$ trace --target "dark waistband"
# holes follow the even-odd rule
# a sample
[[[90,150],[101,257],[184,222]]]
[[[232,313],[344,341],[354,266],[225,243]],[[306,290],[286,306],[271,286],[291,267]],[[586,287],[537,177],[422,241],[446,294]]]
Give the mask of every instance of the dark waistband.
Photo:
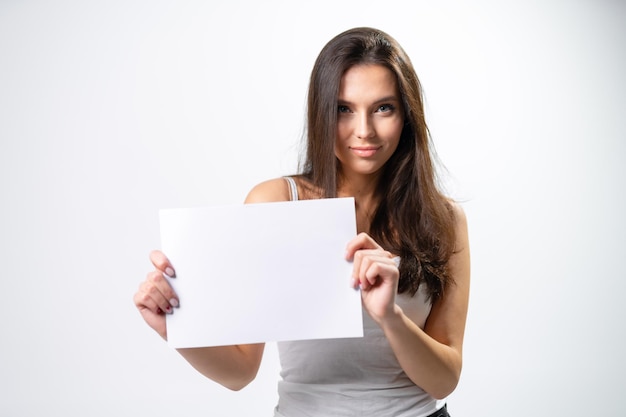
[[[428,417],[450,417],[450,415],[447,410],[447,404],[443,404],[445,405],[440,409],[429,415]]]

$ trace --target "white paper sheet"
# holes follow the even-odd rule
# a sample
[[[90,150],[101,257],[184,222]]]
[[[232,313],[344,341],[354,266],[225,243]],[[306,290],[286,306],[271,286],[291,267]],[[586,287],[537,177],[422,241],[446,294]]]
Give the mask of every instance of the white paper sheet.
[[[345,245],[357,234],[353,198],[328,199],[198,208],[160,210],[162,249],[176,270],[176,277],[169,281],[180,298],[180,307],[167,317],[168,343],[174,347],[199,347],[276,341],[352,337],[363,337],[361,301],[359,292],[350,287],[351,263],[344,259]]]

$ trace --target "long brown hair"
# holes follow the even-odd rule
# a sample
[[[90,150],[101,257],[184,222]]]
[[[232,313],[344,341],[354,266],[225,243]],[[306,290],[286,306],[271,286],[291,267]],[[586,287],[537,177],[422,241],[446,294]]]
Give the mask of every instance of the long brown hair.
[[[421,85],[408,56],[397,42],[387,34],[374,28],[354,28],[339,34],[327,43],[320,53],[313,67],[308,91],[306,156],[301,174],[322,191],[322,196],[331,198],[337,194],[337,176],[339,163],[334,152],[337,130],[337,101],[341,77],[352,66],[360,64],[375,64],[384,66],[393,72],[396,76],[405,115],[405,123],[397,149],[383,169],[377,189],[380,199],[370,226],[370,235],[387,250],[401,256],[399,292],[414,295],[423,281],[427,284],[429,296],[433,302],[440,298],[445,288],[452,281],[446,265],[454,250],[455,239],[454,216],[450,203],[438,188],[433,160],[434,150],[425,120]]]

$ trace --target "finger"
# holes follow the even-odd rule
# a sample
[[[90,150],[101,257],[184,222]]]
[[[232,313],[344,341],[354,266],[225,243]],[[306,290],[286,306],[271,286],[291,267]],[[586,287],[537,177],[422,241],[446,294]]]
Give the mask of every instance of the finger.
[[[358,276],[362,270],[364,266],[364,262],[368,259],[371,261],[375,260],[379,260],[385,262],[389,262],[393,263],[393,256],[390,252],[380,249],[361,249],[354,253],[353,260],[353,267],[354,273]]]
[[[372,287],[377,285],[380,277],[381,267],[380,269],[381,262],[384,262],[384,258],[374,255],[368,255],[370,256],[365,256],[361,264],[360,279],[361,285],[363,289],[367,290]]]
[[[398,281],[397,278],[397,271],[395,267],[386,263],[376,263],[367,271],[365,281],[369,284],[364,288],[365,292],[375,287],[391,286],[395,288],[395,292],[397,292]]]
[[[140,312],[144,315],[146,310],[150,311],[153,314],[158,314],[156,315],[164,314],[164,311],[149,293],[145,292],[142,288],[134,296],[133,301]]]
[[[152,297],[159,307],[161,307],[164,311],[169,312],[172,307],[179,307],[179,302],[178,297],[161,271],[156,270],[149,273],[146,280],[142,285],[143,290],[150,296]]]
[[[354,258],[357,259],[358,267],[357,276],[362,289],[368,290],[367,289],[378,284],[380,279],[383,278],[382,273],[384,277],[391,276],[396,268],[395,263],[388,252],[376,250],[377,251],[358,251]]]
[[[368,261],[368,266],[363,275],[366,282],[371,286],[375,286],[378,282],[388,270],[386,265],[383,260],[375,260],[370,258]]]
[[[356,251],[353,257],[353,278],[356,284],[356,286],[360,286],[362,288],[369,288],[369,283],[364,281],[365,272],[369,266],[370,263],[369,258],[371,256],[375,253],[375,250],[368,250],[363,249]]]
[[[175,277],[175,271],[173,267],[167,257],[159,250],[153,250],[150,254],[150,259],[152,263],[156,268],[170,277]]]
[[[382,247],[373,239],[367,234],[362,232],[360,233],[347,244],[346,249],[346,253],[345,255],[348,260],[352,259],[354,255],[358,250],[367,249],[382,249]]]
[[[149,282],[143,282],[138,293],[141,306],[150,310],[154,313],[159,314],[165,312],[169,313],[173,312],[173,308],[166,298],[163,295],[154,285]]]
[[[354,253],[353,260],[353,278],[357,286],[361,287],[361,289],[368,288],[369,283],[364,280],[365,272],[369,266],[368,255],[369,257],[369,250],[359,250]]]

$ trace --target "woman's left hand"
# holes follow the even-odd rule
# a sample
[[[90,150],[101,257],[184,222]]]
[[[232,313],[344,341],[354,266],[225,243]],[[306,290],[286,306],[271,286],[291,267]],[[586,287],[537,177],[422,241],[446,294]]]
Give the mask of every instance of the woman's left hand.
[[[385,250],[366,233],[361,233],[348,243],[346,250],[346,260],[353,260],[353,286],[357,289],[360,285],[363,305],[374,321],[379,322],[394,312],[396,296],[399,278],[399,271],[391,253]]]

